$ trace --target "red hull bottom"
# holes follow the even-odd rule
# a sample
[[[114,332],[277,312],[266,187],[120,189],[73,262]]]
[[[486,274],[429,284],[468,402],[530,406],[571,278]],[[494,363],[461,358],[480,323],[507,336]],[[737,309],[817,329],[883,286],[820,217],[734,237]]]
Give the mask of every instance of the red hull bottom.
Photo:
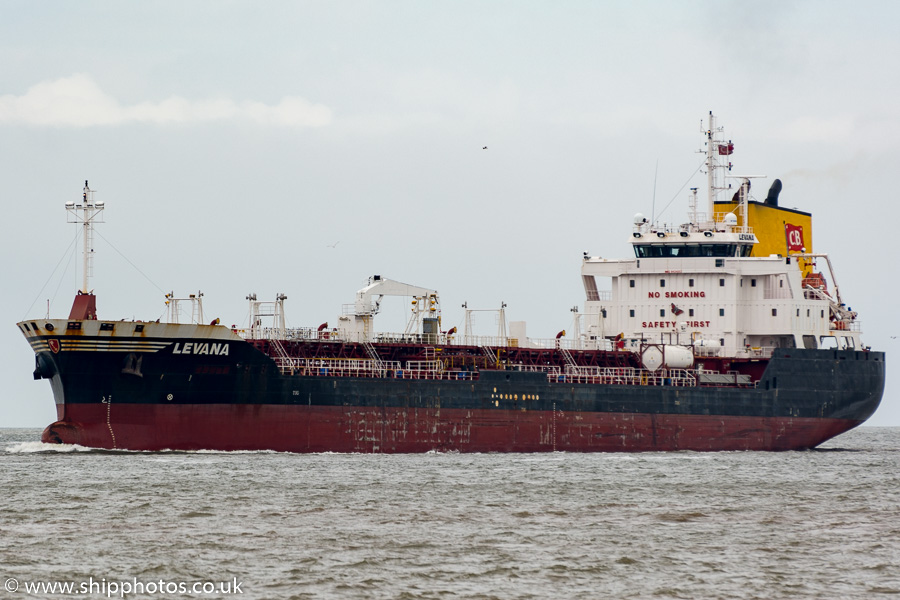
[[[857,420],[772,417],[634,414],[626,413],[577,413],[478,409],[466,410],[222,404],[218,405],[65,405],[65,417],[44,429],[43,442],[74,444],[99,448],[155,451],[160,450],[266,450],[296,452],[420,453],[430,451],[489,452],[537,452],[556,451],[591,452],[782,450],[809,449],[860,424]]]

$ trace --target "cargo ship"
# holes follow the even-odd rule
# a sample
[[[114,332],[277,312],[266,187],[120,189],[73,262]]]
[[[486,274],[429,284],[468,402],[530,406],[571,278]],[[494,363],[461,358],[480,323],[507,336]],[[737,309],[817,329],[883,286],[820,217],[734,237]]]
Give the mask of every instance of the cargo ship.
[[[476,335],[471,323],[474,310],[465,305],[466,326],[442,329],[439,291],[373,275],[330,326],[287,327],[284,293],[267,302],[248,295],[250,320],[240,327],[204,321],[201,292],[180,298],[168,293],[166,321],[106,320],[98,316],[96,297],[90,289],[93,229],[104,211],[86,182],[81,201],[65,204],[71,221],[83,228],[83,280],[67,319],[31,318],[17,324],[35,354],[34,378],[49,380],[59,419],[44,430],[42,441],[111,449],[393,453],[442,452],[545,452],[807,450],[864,422],[878,407],[884,390],[885,354],[863,346],[859,317],[843,300],[828,255],[812,251],[812,214],[779,206],[780,181],[776,179],[761,202],[750,194],[751,178],[728,178],[734,146],[711,115],[703,130],[708,206],[700,212],[697,188],[691,188],[687,221],[670,227],[636,214],[628,237],[634,255],[625,259],[580,256],[585,296],[583,309],[574,308],[574,328],[547,339],[528,338],[525,322],[506,322],[505,305],[496,311],[498,330],[491,336]],[[411,315],[404,333],[380,333],[373,327],[384,297],[406,297]]]

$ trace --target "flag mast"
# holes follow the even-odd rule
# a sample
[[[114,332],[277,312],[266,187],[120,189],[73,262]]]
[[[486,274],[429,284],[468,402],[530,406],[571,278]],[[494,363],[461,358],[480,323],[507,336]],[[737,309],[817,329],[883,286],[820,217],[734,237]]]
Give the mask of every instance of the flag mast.
[[[707,218],[710,222],[714,222],[714,204],[719,191],[727,188],[723,185],[717,185],[716,170],[724,168],[730,171],[732,167],[730,160],[725,164],[720,163],[719,156],[730,156],[733,152],[734,146],[730,139],[727,143],[718,136],[724,129],[716,126],[716,118],[710,110],[708,126],[706,133],[707,137],[706,152],[706,163],[708,182],[708,211]]]

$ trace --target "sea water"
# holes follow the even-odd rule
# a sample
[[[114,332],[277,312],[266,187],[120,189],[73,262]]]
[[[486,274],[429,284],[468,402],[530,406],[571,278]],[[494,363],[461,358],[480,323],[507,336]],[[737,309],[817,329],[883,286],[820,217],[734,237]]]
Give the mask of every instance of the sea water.
[[[771,453],[758,452],[607,454],[479,454],[433,453],[419,455],[291,454],[264,452],[122,452],[40,444],[40,430],[0,429],[0,592],[2,598],[605,598],[870,598],[900,595],[900,428],[863,428],[847,433],[814,451]]]

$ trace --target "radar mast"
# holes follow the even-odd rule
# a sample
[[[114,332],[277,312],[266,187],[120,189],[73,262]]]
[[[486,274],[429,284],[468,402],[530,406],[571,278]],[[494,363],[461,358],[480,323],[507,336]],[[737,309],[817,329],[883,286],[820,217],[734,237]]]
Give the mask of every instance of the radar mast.
[[[708,183],[708,209],[707,218],[713,221],[716,197],[720,191],[727,189],[724,183],[724,177],[722,183],[718,184],[719,177],[716,172],[724,168],[731,172],[732,164],[728,158],[723,160],[719,157],[728,157],[734,152],[734,144],[729,140],[719,139],[724,129],[716,126],[716,118],[710,110],[708,125],[706,132],[706,164]]]

